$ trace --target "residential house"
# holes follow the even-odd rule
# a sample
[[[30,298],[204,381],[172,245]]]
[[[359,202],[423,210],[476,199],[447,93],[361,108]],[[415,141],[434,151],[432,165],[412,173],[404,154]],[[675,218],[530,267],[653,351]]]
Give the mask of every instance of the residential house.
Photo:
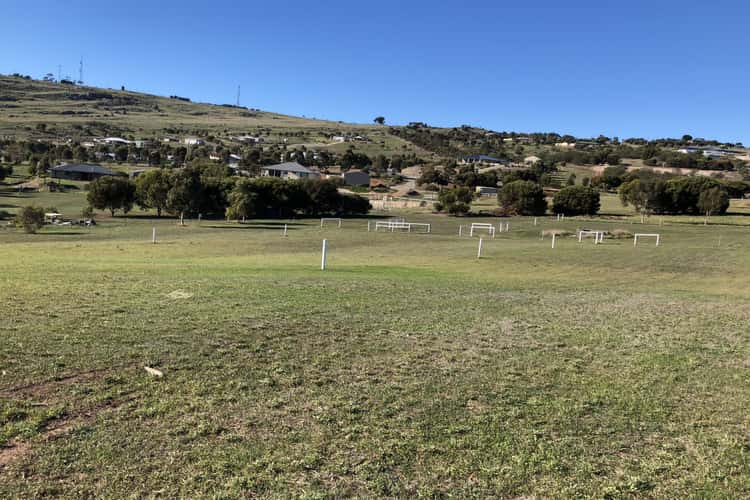
[[[504,164],[508,162],[491,156],[485,155],[470,155],[462,158],[460,161],[461,164]]]
[[[122,174],[99,165],[89,164],[67,164],[67,163],[50,168],[50,174],[52,178],[61,179],[83,181],[93,181],[105,176],[117,176]]]
[[[296,162],[286,162],[280,164],[262,167],[261,172],[262,176],[277,177],[284,179],[300,179],[319,176],[319,174]]]

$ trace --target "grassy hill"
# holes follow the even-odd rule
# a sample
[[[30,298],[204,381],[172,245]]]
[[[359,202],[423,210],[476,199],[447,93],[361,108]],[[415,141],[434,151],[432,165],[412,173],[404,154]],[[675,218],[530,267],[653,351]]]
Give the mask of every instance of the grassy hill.
[[[333,143],[329,137],[335,135],[363,135],[370,141],[357,143],[357,149],[367,154],[386,153],[427,153],[411,143],[390,134],[387,127],[310,119],[233,106],[191,102],[180,99],[127,91],[61,84],[0,75],[0,136],[19,139],[62,140],[82,140],[96,137],[115,136],[137,139],[160,138],[166,136],[213,136],[221,139],[236,135],[262,135],[267,141],[309,145],[316,148],[343,152],[351,143]]]

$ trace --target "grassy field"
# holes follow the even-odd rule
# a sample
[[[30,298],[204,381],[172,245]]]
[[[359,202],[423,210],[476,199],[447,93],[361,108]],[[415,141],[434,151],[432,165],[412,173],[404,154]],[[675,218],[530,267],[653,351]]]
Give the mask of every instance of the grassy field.
[[[365,220],[346,220],[342,229],[320,229],[316,220],[258,221],[244,225],[210,221],[182,226],[136,213],[132,218],[105,219],[93,229],[47,228],[35,235],[0,229],[0,297],[4,311],[0,339],[0,497],[62,496],[66,497],[411,496],[747,497],[750,492],[750,390],[749,230],[742,214],[719,220],[730,224],[702,226],[684,218],[667,218],[663,226],[632,224],[633,217],[569,220],[510,218],[512,232],[485,241],[483,259],[476,260],[477,239],[457,238],[458,225],[474,221],[413,213],[409,218],[433,223],[433,235],[368,233]],[[664,244],[633,247],[631,240],[606,240],[601,246],[562,237],[554,251],[540,229],[574,230],[579,227],[662,233]],[[83,190],[50,198],[53,194],[0,197],[5,210],[31,202],[79,212]],[[328,270],[319,271],[321,239],[329,240]],[[162,379],[146,373],[145,365],[163,371]],[[281,237],[282,224],[290,223],[289,237]],[[152,226],[160,242],[150,244]]]

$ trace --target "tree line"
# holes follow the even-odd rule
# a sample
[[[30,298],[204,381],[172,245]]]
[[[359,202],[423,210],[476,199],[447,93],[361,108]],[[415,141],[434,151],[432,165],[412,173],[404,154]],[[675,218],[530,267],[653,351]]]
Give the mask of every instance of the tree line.
[[[624,206],[632,205],[635,209],[643,214],[688,214],[723,215],[729,207],[730,201],[729,190],[726,185],[719,181],[708,177],[667,177],[659,175],[643,175],[631,177],[619,186],[619,196]]]
[[[136,204],[142,208],[155,210],[158,216],[168,213],[179,217],[181,221],[187,216],[224,217],[238,219],[257,217],[285,217],[311,215],[354,215],[367,213],[371,207],[368,200],[358,196],[340,193],[334,183],[320,179],[285,180],[271,177],[245,178],[234,178],[224,175],[219,166],[192,165],[178,170],[156,169],[143,173],[134,180],[120,177],[103,177],[88,184],[87,200],[90,206],[100,210],[108,210],[113,217],[118,210],[127,213]]]
[[[532,181],[519,179],[506,183],[498,190],[497,199],[500,209],[497,215],[511,216],[515,215],[536,216],[544,215],[549,207],[546,195],[541,185]],[[591,187],[583,186],[567,186],[556,192],[552,199],[552,212],[571,216],[580,215],[596,215],[600,209],[600,193]],[[441,190],[434,208],[438,211],[444,211],[452,215],[465,215],[470,212],[472,201],[478,197],[476,193],[467,187],[457,187]]]

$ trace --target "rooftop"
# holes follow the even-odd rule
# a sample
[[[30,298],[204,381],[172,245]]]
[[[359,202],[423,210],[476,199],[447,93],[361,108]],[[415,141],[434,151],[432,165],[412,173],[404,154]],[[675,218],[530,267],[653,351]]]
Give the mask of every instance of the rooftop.
[[[262,170],[271,170],[287,172],[300,173],[311,173],[311,170],[304,166],[296,162],[286,162],[284,163],[262,167]]]
[[[70,172],[94,174],[105,175],[118,175],[118,172],[106,168],[99,165],[89,164],[71,164],[65,163],[52,168],[51,171],[56,172]]]
[[[465,160],[485,162],[502,163],[503,160],[490,156],[486,155],[469,155],[462,158]]]

